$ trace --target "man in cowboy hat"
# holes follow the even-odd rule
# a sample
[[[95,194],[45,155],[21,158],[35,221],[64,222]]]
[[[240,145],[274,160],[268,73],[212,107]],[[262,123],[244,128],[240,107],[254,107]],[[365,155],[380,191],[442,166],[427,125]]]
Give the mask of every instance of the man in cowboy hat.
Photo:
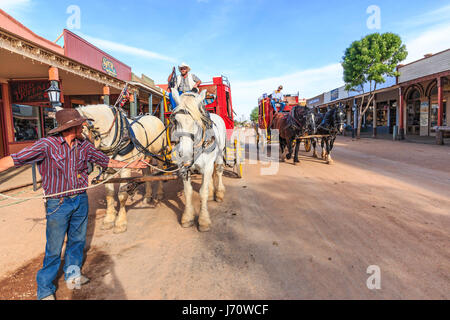
[[[283,86],[281,85],[280,84],[279,88],[272,93],[272,105],[276,112],[278,112],[277,111],[276,105],[279,104],[280,106],[279,112],[283,112],[286,105],[286,104],[284,101],[284,96],[281,91],[283,90]]]
[[[123,168],[126,163],[110,159],[102,153],[96,150],[91,143],[83,139],[82,132],[82,126],[88,119],[84,118],[74,109],[64,109],[56,113],[58,127],[48,132],[51,136],[39,140],[31,146],[17,153],[0,160],[0,173],[12,167],[18,167],[28,164],[37,163],[42,177],[42,185],[45,195],[50,196],[46,201],[46,217],[47,221],[46,234],[47,239],[43,267],[37,274],[37,297],[41,300],[55,300],[54,294],[57,289],[53,283],[57,275],[60,266],[62,248],[67,234],[67,241],[64,259],[65,263],[64,267],[65,279],[70,289],[77,285],[81,286],[89,282],[89,279],[81,274],[81,270],[85,245],[89,211],[88,198],[85,190],[88,186],[88,162],[93,162],[103,167],[116,168]],[[146,168],[145,164],[138,160],[130,164],[127,168],[138,169]]]
[[[168,79],[169,87],[170,90],[178,90],[180,95],[184,93],[193,91],[197,92],[200,85],[201,81],[198,77],[190,72],[191,71],[190,66],[183,62],[178,68],[181,74],[174,78],[176,72],[172,72]],[[173,108],[175,108],[175,100],[174,102],[171,92],[169,96]]]

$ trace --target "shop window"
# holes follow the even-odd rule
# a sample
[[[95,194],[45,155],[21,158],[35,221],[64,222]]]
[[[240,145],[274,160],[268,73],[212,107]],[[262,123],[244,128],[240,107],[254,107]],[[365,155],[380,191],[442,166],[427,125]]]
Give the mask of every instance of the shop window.
[[[377,124],[376,122],[377,127],[386,127],[388,124],[388,110],[390,107],[387,103],[383,103],[377,104]]]
[[[33,141],[45,136],[47,136],[48,132],[55,127],[54,112],[48,107],[12,104],[14,131],[15,142]]]

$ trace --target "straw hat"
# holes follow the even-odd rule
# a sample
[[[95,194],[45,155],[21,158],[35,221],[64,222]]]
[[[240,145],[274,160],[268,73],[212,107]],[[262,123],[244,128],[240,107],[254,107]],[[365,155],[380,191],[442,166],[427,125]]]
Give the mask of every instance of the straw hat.
[[[188,72],[192,70],[191,69],[189,65],[184,62],[180,64],[179,67],[178,66],[180,72],[181,72],[181,68],[186,67],[188,68]]]

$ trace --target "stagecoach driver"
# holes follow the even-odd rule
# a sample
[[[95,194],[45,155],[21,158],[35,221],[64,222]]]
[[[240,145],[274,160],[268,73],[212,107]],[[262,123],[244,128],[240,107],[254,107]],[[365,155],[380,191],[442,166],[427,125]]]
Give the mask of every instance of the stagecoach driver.
[[[178,90],[180,95],[184,93],[193,91],[197,92],[202,81],[194,74],[190,73],[191,69],[190,66],[183,62],[178,68],[181,74],[174,78],[175,72],[172,72],[168,79],[169,86],[170,90]],[[172,96],[171,92],[169,96],[173,110],[175,108],[176,104]]]
[[[11,156],[0,159],[0,173],[12,167],[18,167],[28,164],[37,163],[42,179],[42,185],[45,195],[51,196],[46,202],[46,240],[45,256],[42,269],[37,273],[37,299],[42,300],[54,300],[56,288],[53,283],[60,267],[62,247],[66,236],[67,240],[64,259],[65,263],[64,267],[65,279],[70,289],[88,283],[89,279],[81,274],[81,270],[86,239],[89,206],[88,197],[85,190],[71,191],[88,187],[88,162],[95,163],[102,167],[117,168],[125,167],[126,163],[110,159],[102,153],[96,150],[91,143],[83,139],[82,132],[82,127],[86,120],[74,109],[64,109],[55,113],[58,127],[49,132],[50,136],[39,140],[31,146]],[[126,168],[141,169],[147,166],[137,159]]]
[[[283,87],[284,86],[280,85],[277,90],[275,90],[272,94],[272,104],[276,112],[276,104],[280,104],[280,108],[279,112],[283,112],[286,105],[283,93],[282,94]]]

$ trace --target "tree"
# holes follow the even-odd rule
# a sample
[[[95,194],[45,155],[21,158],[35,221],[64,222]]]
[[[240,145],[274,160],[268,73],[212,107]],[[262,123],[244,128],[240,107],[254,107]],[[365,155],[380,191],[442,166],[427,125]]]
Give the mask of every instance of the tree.
[[[398,76],[399,74],[396,69],[397,65],[407,57],[408,53],[404,44],[398,35],[391,33],[383,33],[385,34],[374,33],[367,36],[358,41],[355,41],[346,49],[342,64],[344,71],[344,80],[347,91],[357,91],[365,94],[365,88],[369,83],[368,99],[365,105],[365,96],[364,94],[359,107],[357,136],[358,140],[360,137],[362,117],[373,103],[377,86],[385,82],[385,76]]]
[[[259,109],[260,108],[256,107],[252,110],[250,117],[250,120],[257,123],[258,122],[259,114]]]

